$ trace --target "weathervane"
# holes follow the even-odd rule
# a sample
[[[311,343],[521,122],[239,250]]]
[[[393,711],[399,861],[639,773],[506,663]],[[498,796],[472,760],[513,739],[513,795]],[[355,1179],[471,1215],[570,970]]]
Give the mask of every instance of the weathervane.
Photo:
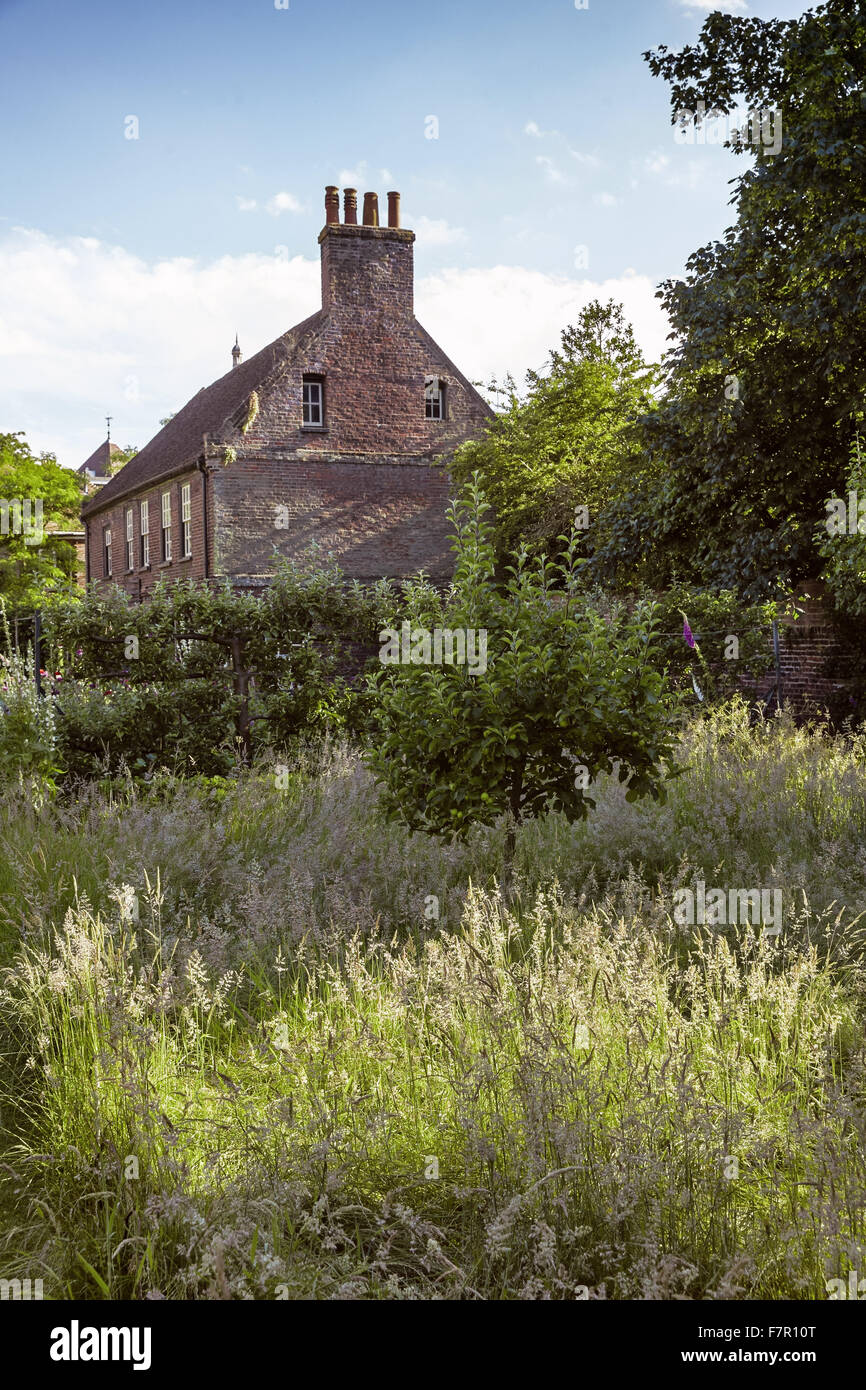
[[[106,416],[107,428],[107,439],[110,443],[110,425],[113,417],[109,416]]]

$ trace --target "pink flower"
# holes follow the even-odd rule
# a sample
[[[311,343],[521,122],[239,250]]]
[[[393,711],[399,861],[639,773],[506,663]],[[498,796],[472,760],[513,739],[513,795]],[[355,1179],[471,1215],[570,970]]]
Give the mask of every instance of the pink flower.
[[[689,647],[693,649],[696,644],[688,621],[686,620],[683,627],[683,636]]]

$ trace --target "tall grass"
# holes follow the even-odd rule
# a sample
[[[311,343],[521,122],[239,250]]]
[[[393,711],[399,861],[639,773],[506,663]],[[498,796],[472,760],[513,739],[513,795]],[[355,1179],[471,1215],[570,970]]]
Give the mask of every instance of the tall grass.
[[[351,755],[337,750],[317,769],[301,765],[284,793],[261,768],[226,793],[167,782],[157,794],[89,789],[76,803],[26,810],[11,793],[3,808],[0,872],[22,895],[4,904],[8,966],[2,996],[6,1229],[0,1237],[0,1274],[43,1277],[47,1296],[144,1298],[825,1298],[825,1280],[863,1266],[866,1226],[862,936],[864,744],[780,721],[753,731],[736,709],[685,731],[681,758],[688,766],[664,807],[626,805],[615,783],[600,787],[594,819],[574,828],[553,817],[520,832],[518,901],[506,911],[495,889],[501,846],[496,832],[479,832],[464,846],[442,846],[382,824],[369,782]],[[726,886],[783,886],[786,921],[778,938],[752,926],[684,931],[671,918],[672,889],[699,876]]]

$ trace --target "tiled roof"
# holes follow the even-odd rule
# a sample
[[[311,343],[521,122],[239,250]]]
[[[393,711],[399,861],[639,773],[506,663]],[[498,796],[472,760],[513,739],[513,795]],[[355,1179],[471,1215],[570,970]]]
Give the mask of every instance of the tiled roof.
[[[195,463],[202,453],[204,434],[217,441],[231,419],[245,404],[254,390],[259,391],[272,375],[292,360],[310,331],[315,328],[323,316],[320,310],[206,388],[202,388],[160,431],[153,439],[83,506],[81,514],[86,515],[129,493],[138,491],[165,476]]]
[[[82,475],[89,473],[98,478],[106,478],[110,477],[109,468],[109,463],[113,455],[122,451],[118,445],[107,440],[98,447],[85,463],[78,468],[77,472]]]

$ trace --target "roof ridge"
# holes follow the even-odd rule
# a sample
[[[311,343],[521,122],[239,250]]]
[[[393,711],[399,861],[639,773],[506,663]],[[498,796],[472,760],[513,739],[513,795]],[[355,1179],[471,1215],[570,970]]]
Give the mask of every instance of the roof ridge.
[[[254,390],[265,390],[278,366],[299,347],[306,332],[326,315],[320,308],[298,324],[286,331],[238,366],[233,366],[208,386],[200,388],[130,461],[123,466],[82,508],[83,515],[92,513],[175,472],[194,465],[202,451],[202,441],[205,434],[219,438]]]

